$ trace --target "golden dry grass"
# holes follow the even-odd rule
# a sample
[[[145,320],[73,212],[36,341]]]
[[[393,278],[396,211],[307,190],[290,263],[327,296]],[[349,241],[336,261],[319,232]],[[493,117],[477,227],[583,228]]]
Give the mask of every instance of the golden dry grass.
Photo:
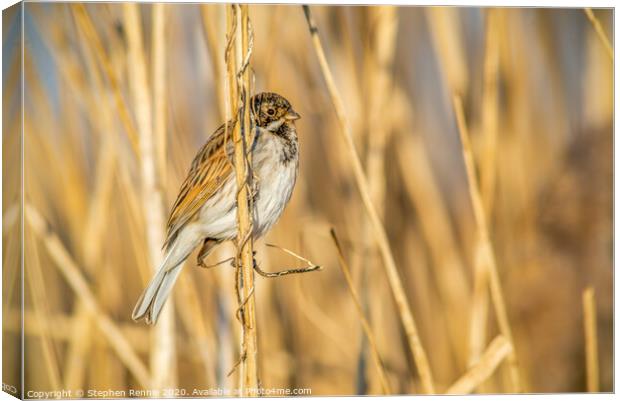
[[[313,395],[500,392],[612,391],[612,202],[613,57],[607,39],[613,31],[611,10],[345,7],[310,6],[314,24],[310,30],[300,6],[250,5],[249,12],[254,33],[249,84],[254,92],[275,91],[289,99],[300,114],[301,169],[297,187],[284,215],[266,239],[253,243],[259,264],[268,272],[301,265],[299,260],[264,244],[273,242],[323,267],[322,271],[273,279],[255,278],[258,382],[265,388],[310,388]],[[176,396],[191,395],[194,389],[237,388],[240,370],[228,374],[240,357],[240,329],[234,271],[227,263],[211,269],[196,269],[194,254],[187,260],[164,317],[154,329],[131,321],[131,310],[158,261],[164,220],[195,152],[231,111],[224,54],[227,26],[225,5],[169,4],[26,3],[24,67],[20,63],[18,14],[14,10],[3,13],[5,64],[3,68],[3,315],[5,382],[17,379],[6,368],[19,362],[21,279],[24,283],[25,385],[29,390],[179,388]],[[20,74],[24,75],[25,274],[20,275]],[[208,264],[232,257],[235,248],[229,244],[212,253]],[[330,228],[337,231],[342,254],[333,246]]]

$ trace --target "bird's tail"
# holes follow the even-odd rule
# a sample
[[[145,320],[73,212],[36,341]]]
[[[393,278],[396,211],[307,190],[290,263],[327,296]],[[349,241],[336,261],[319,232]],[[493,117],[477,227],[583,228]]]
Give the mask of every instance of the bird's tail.
[[[137,321],[144,318],[147,324],[155,324],[183,266],[183,263],[202,238],[194,236],[177,238],[177,239],[168,251],[157,272],[148,285],[140,297],[132,313],[132,319]],[[221,241],[209,239],[205,239],[199,257],[202,259],[208,255],[215,245],[219,244]]]
[[[155,324],[169,295],[172,288],[181,270],[183,265],[182,261],[170,267],[168,261],[170,259],[168,255],[161,264],[157,272],[141,295],[132,313],[132,319],[136,321],[145,318],[147,324]]]

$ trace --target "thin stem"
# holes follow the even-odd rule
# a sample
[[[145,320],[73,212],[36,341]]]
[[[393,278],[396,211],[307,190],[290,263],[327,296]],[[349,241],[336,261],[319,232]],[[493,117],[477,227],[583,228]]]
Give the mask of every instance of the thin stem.
[[[350,270],[344,258],[344,255],[335,231],[332,227],[330,231],[332,238],[338,252],[339,265],[343,273],[353,300],[364,331],[367,336],[373,358],[384,394],[391,394],[391,391],[383,363],[379,353],[376,340],[368,322],[364,314],[363,307],[361,303],[351,275]]]
[[[166,48],[166,4],[162,3],[153,3],[152,24],[152,46],[153,52],[152,56],[153,106],[154,113],[153,120],[153,128],[155,141],[156,159],[157,169],[161,184],[165,184],[166,180],[166,103],[167,96],[166,89],[166,57],[167,53]]]
[[[490,8],[486,10],[486,35],[485,53],[483,65],[482,122],[483,148],[480,162],[481,178],[481,192],[483,203],[488,220],[492,219],[496,181],[497,169],[496,163],[498,135],[499,105],[498,99],[499,63],[499,37],[499,29],[502,10]]]
[[[498,335],[491,343],[485,352],[481,356],[477,363],[472,367],[452,385],[446,390],[446,394],[467,394],[473,391],[493,374],[501,362],[512,353],[512,348],[509,342],[502,335]]]
[[[210,4],[201,4],[200,6],[202,21],[202,25],[204,33],[206,45],[213,70],[213,76],[215,83],[217,97],[216,106],[218,113],[218,115],[224,118],[224,113],[221,105],[225,96],[225,89],[223,83],[223,71],[220,58],[216,56],[219,48],[217,41],[217,27],[215,26],[218,21],[217,16],[212,16],[214,6]]]
[[[604,47],[607,53],[612,61],[614,60],[614,56],[613,49],[609,40],[600,22],[591,9],[592,8],[585,8],[584,11],[587,17],[594,28],[596,33]]]
[[[395,6],[378,6],[365,8],[369,24],[372,28],[365,44],[363,68],[368,79],[364,80],[365,93],[374,93],[363,102],[366,128],[362,130],[365,135],[361,139],[365,142],[367,149],[364,157],[371,201],[376,206],[380,219],[385,216],[386,182],[386,155],[393,130],[386,122],[389,107],[393,106],[394,84],[393,70],[399,17]],[[373,328],[381,327],[382,305],[368,300],[383,298],[387,291],[383,283],[372,279],[379,274],[380,264],[376,243],[373,239],[373,229],[369,220],[365,218],[363,207],[357,206],[362,224],[360,236],[364,245],[364,257],[359,281],[361,302]],[[363,361],[368,351],[367,342],[362,340],[360,347],[360,359],[357,367],[365,370]],[[369,389],[375,388],[372,378],[368,377]],[[385,383],[379,383],[386,394],[387,392]],[[360,377],[367,372],[359,372]]]
[[[319,37],[317,27],[314,21],[309,7],[304,5],[303,9],[307,20],[315,51],[334,107],[341,127],[340,133],[346,143],[356,184],[372,226],[373,231],[383,260],[383,264],[399,313],[408,341],[411,353],[419,372],[424,392],[430,394],[435,393],[433,379],[426,353],[422,345],[416,326],[396,264],[390,248],[389,240],[375,207],[372,202],[368,183],[358,154],[356,150],[351,131],[344,109],[343,102],[336,86]]]
[[[584,319],[585,348],[586,360],[587,388],[587,392],[599,392],[599,380],[598,357],[597,324],[597,320],[595,296],[594,289],[591,286],[584,291],[582,296]]]
[[[125,3],[123,7],[124,23],[127,33],[129,56],[128,77],[137,124],[140,161],[142,210],[144,214],[146,237],[150,264],[155,272],[162,260],[161,245],[164,241],[164,230],[165,226],[163,204],[163,197],[160,178],[157,173],[157,150],[153,129],[150,88],[148,84],[145,51],[142,38],[140,9],[138,3]],[[174,308],[170,306],[163,310],[153,337],[153,351],[150,362],[154,385],[158,388],[170,388],[176,386],[175,367],[176,362],[175,343]]]
[[[485,11],[486,16],[485,51],[483,63],[483,74],[482,113],[481,118],[482,130],[481,134],[482,144],[480,162],[480,189],[482,200],[482,207],[488,221],[492,220],[497,169],[496,163],[498,115],[499,111],[498,102],[499,46],[499,23],[500,11],[490,8]],[[489,303],[488,276],[483,264],[487,263],[486,256],[479,245],[476,255],[474,270],[474,289],[469,341],[469,364],[475,363],[484,349],[486,342]]]
[[[84,4],[73,4],[71,8],[76,21],[95,50],[95,55],[98,61],[102,66],[109,80],[113,90],[114,98],[121,121],[126,131],[135,154],[139,156],[138,134],[129,114],[127,105],[122,94],[118,78],[113,67],[110,59],[104,48],[103,44],[86,10]]]
[[[305,273],[320,270],[322,270],[322,267],[313,263],[307,259],[299,255],[294,252],[280,246],[273,244],[264,244],[268,247],[275,248],[292,256],[306,263],[308,267],[302,268],[285,269],[277,272],[266,272],[261,269],[257,263],[254,264],[254,268],[261,276],[269,278],[275,278],[291,274]]]
[[[521,391],[521,383],[514,343],[506,309],[495,257],[488,230],[480,189],[476,175],[474,161],[460,97],[455,95],[453,99],[453,106],[455,111],[461,143],[468,183],[470,198],[472,204],[479,237],[477,257],[482,258],[479,264],[484,270],[484,275],[488,275],[491,295],[500,331],[512,345],[512,351],[508,358],[510,377],[513,392]]]
[[[79,268],[65,247],[56,233],[52,231],[48,224],[37,210],[33,206],[26,204],[25,209],[26,222],[36,236],[40,238],[55,265],[86,308],[97,325],[102,335],[109,343],[119,358],[140,384],[145,388],[152,388],[152,383],[148,371],[125,336],[111,318],[102,310],[90,289]]]
[[[260,269],[259,265],[255,263],[254,267],[255,271],[264,277],[269,278],[275,278],[291,274],[295,274],[304,273],[320,270],[321,266],[316,265],[304,268],[299,268],[287,269],[275,272],[267,272]]]

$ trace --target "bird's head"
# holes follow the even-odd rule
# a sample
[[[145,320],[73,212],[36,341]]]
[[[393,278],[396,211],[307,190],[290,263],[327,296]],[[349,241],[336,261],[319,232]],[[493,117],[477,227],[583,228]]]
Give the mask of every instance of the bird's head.
[[[301,117],[292,107],[289,101],[283,97],[275,93],[267,92],[263,92],[253,96],[251,100],[253,118],[257,126],[273,132],[277,131],[282,124],[296,120]]]

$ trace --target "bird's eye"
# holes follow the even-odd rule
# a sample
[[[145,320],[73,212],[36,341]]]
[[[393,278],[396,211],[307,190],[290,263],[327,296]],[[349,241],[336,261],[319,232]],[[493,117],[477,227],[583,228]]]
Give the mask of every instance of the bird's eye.
[[[268,109],[267,113],[272,116],[275,114],[275,110],[273,109]]]

